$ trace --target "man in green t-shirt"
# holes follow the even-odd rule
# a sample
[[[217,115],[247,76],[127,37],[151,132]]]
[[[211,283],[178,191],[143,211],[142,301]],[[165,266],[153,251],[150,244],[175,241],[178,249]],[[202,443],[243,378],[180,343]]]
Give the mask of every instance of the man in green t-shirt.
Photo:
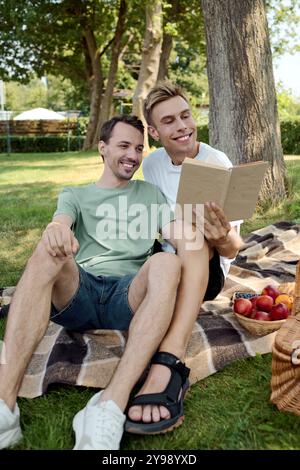
[[[181,260],[176,254],[159,253],[150,257],[157,232],[161,232],[176,248],[180,257],[184,250],[184,238],[176,236],[178,228],[162,194],[153,184],[130,180],[142,161],[144,128],[140,120],[132,116],[121,116],[110,120],[102,127],[99,149],[104,161],[104,170],[98,181],[87,186],[65,188],[59,196],[58,205],[52,221],[47,226],[40,241],[29,260],[14,295],[10,308],[4,341],[6,354],[0,365],[0,449],[14,444],[21,438],[20,415],[16,399],[25,371],[34,351],[44,334],[50,319],[68,329],[79,332],[100,328],[128,330],[128,340],[122,357],[110,383],[106,389],[93,396],[84,409],[78,412],[73,421],[73,427],[76,437],[75,449],[118,449],[123,431],[125,419],[124,411],[127,405],[130,393],[150,360],[157,364],[165,364],[171,371],[171,381],[176,383],[175,393],[172,387],[168,396],[174,396],[172,416],[167,426],[171,427],[183,418],[182,398],[178,399],[178,393],[188,388],[188,368],[175,356],[162,347],[164,338],[171,322],[175,304],[178,285],[181,277]],[[193,231],[188,234],[189,242],[201,243]]]

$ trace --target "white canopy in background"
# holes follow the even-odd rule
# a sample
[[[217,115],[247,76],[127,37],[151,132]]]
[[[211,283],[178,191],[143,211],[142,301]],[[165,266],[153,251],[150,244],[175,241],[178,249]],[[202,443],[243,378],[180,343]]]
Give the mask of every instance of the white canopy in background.
[[[62,120],[66,118],[61,114],[51,110],[43,108],[36,108],[23,112],[15,117],[14,120]]]

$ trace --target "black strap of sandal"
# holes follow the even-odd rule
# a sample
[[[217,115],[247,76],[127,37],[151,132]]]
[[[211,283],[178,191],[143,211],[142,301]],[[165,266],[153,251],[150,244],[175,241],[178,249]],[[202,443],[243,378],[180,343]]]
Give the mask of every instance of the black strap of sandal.
[[[181,362],[179,358],[171,353],[167,352],[158,352],[156,353],[155,353],[151,361],[151,363],[155,364],[159,364],[167,366],[173,369],[179,373],[182,379],[182,384],[186,381],[189,376],[190,370],[183,362]]]
[[[188,378],[190,370],[185,364],[181,362],[179,358],[172,354],[167,352],[159,352],[155,353],[151,361],[152,364],[160,364],[169,367],[171,370],[171,376],[168,384],[163,392],[140,395],[136,396],[127,407],[138,405],[162,405],[168,408],[172,417],[177,415],[180,410],[182,397],[178,400],[178,396],[180,389],[184,390],[184,387],[188,387]]]

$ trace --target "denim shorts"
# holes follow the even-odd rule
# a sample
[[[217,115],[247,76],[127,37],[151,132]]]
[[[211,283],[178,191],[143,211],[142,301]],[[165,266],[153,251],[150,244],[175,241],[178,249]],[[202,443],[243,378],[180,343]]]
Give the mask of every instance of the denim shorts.
[[[121,277],[103,276],[95,276],[87,272],[79,266],[79,286],[74,296],[66,307],[59,311],[52,304],[50,320],[72,331],[82,332],[93,329],[109,329],[128,330],[131,321],[134,313],[130,307],[128,300],[128,291],[135,274],[126,275]]]

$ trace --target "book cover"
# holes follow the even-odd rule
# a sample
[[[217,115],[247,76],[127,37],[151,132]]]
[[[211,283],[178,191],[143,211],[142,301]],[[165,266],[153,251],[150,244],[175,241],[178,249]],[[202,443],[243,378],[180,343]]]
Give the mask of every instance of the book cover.
[[[213,165],[193,159],[187,158],[183,161],[177,198],[177,203],[183,210],[184,204],[203,204],[210,201],[217,203],[224,211],[229,221],[237,220],[249,218],[253,215],[261,186],[268,164],[262,161],[239,165],[229,168]]]

